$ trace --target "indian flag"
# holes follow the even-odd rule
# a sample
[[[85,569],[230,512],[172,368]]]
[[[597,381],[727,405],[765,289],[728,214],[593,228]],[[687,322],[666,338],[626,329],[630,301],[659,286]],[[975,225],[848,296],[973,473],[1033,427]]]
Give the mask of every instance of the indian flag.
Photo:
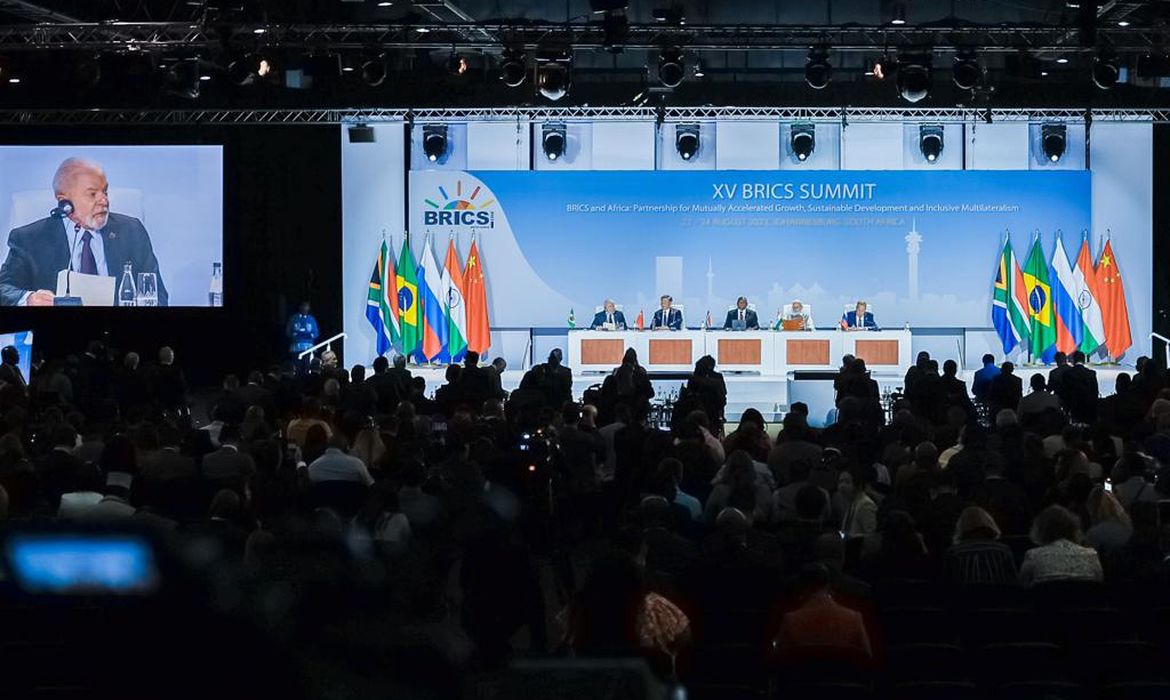
[[[1095,275],[1087,232],[1081,246],[1073,273],[1074,293],[1084,321],[1082,339],[1078,349],[1088,356],[1107,342],[1101,306],[1087,281]]]
[[[453,237],[449,242],[441,277],[440,287],[446,309],[446,315],[448,323],[448,354],[452,362],[458,363],[463,360],[467,350],[467,325],[466,306],[464,296],[464,281]]]

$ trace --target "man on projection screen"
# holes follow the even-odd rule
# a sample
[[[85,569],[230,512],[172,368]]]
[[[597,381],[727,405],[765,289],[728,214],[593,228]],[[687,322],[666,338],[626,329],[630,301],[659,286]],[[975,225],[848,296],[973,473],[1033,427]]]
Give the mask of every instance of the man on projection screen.
[[[138,273],[154,273],[157,281],[158,305],[168,306],[168,293],[161,277],[149,235],[141,222],[136,218],[111,212],[107,177],[98,163],[78,158],[68,158],[60,164],[53,178],[53,190],[59,205],[53,215],[11,231],[8,238],[9,252],[0,270],[0,306],[53,306],[58,273],[71,267],[74,272],[120,278],[127,262],[131,264],[136,283]],[[63,202],[73,205],[70,212]]]

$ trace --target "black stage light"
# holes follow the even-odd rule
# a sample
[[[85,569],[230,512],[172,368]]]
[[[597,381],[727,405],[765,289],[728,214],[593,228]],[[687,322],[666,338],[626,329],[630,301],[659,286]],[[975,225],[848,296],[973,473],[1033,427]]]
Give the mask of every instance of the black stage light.
[[[814,151],[816,146],[815,135],[815,125],[810,123],[804,123],[791,125],[790,142],[790,148],[799,161],[806,161]]]
[[[265,55],[258,53],[251,53],[231,61],[228,66],[228,74],[233,83],[240,86],[251,85],[259,79],[267,78],[273,71],[272,63]]]
[[[448,144],[447,127],[445,124],[427,124],[423,126],[423,146],[425,155],[429,161],[435,162],[446,154]]]
[[[605,12],[602,20],[603,38],[603,47],[610,53],[621,53],[628,38],[629,30],[629,24],[625,9],[613,9]]]
[[[922,153],[926,160],[930,163],[936,163],[944,148],[944,130],[942,125],[921,125],[920,129],[919,146]]]
[[[560,100],[568,94],[571,82],[571,54],[567,51],[556,51],[541,54],[537,60],[537,86],[539,93],[547,99],[554,101]]]
[[[527,80],[527,62],[525,53],[521,50],[506,49],[502,56],[500,66],[500,76],[503,83],[509,87],[519,87]]]
[[[812,89],[821,90],[828,86],[831,80],[832,69],[829,60],[827,47],[814,47],[809,50],[805,68],[805,81]]]
[[[982,78],[982,69],[973,51],[965,50],[955,54],[952,70],[952,79],[955,86],[961,90],[972,90],[978,86]]]
[[[701,145],[700,136],[700,126],[697,124],[678,124],[676,127],[676,137],[675,141],[676,149],[682,159],[689,161],[696,155]]]
[[[1094,59],[1092,70],[1092,78],[1095,85],[1101,89],[1106,90],[1110,89],[1116,85],[1120,77],[1119,59],[1112,52],[1102,51]]]
[[[386,80],[388,73],[388,69],[385,55],[380,53],[366,57],[361,64],[359,68],[360,79],[367,85],[371,87],[376,87],[382,84]]]
[[[186,58],[173,61],[166,69],[164,78],[167,92],[190,99],[197,99],[200,95],[204,76],[201,70],[199,58]]]
[[[376,141],[374,129],[367,125],[359,124],[348,127],[348,139],[350,143],[373,143]]]
[[[897,88],[902,98],[911,103],[917,103],[928,96],[932,85],[931,59],[928,53],[927,55],[902,57],[899,61],[897,79]]]
[[[566,126],[562,123],[547,123],[542,125],[542,148],[546,156],[550,161],[554,161],[563,156],[565,151],[566,143]]]
[[[1065,152],[1067,143],[1067,130],[1065,124],[1043,124],[1041,132],[1041,146],[1044,154],[1051,162],[1055,163],[1059,161]]]
[[[676,46],[671,46],[662,48],[658,60],[658,71],[659,79],[664,86],[670,88],[678,87],[683,82],[686,73],[685,62],[682,49]]]

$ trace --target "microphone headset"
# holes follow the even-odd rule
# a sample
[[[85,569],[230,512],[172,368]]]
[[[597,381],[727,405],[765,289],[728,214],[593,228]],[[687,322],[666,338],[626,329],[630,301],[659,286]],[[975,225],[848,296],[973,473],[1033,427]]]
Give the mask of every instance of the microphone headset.
[[[50,212],[50,216],[54,218],[61,219],[69,216],[74,210],[74,205],[69,199],[59,199],[56,206]]]

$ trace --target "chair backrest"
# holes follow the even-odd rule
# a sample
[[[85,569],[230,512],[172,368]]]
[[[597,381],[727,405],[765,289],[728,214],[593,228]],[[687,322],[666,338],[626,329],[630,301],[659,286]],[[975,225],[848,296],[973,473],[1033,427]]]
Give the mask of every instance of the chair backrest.
[[[46,217],[55,204],[51,190],[47,187],[42,189],[21,191],[12,194],[11,199],[9,230],[34,222]],[[109,194],[111,211],[138,219],[146,224],[143,195],[141,189],[125,188],[111,188]]]
[[[604,305],[599,305],[594,307],[594,313],[600,313],[604,311]],[[624,304],[615,304],[615,310],[624,312]]]
[[[786,317],[792,314],[792,303],[782,305],[782,315]],[[811,305],[802,302],[802,313],[806,316],[811,317]]]

